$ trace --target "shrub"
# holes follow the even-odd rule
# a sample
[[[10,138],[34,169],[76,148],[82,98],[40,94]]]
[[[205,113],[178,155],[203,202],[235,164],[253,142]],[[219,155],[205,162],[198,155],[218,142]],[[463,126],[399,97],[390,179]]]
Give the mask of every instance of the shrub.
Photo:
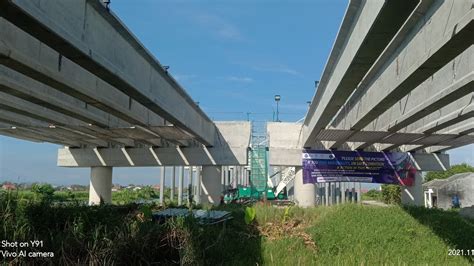
[[[375,189],[371,189],[365,194],[367,198],[374,199],[380,199],[381,197],[381,193],[382,195],[381,191]]]
[[[382,185],[382,198],[385,203],[390,204],[400,204],[401,202],[401,187],[398,185]]]
[[[50,184],[33,184],[31,190],[35,195],[37,199],[42,200],[51,200],[53,196],[55,190],[54,189]]]
[[[449,169],[445,171],[438,171],[434,172],[432,171],[427,173],[425,177],[425,182],[432,181],[430,180],[437,179],[445,179],[455,174],[462,173],[470,172],[474,172],[474,167],[469,165],[465,163],[457,165],[454,165]]]

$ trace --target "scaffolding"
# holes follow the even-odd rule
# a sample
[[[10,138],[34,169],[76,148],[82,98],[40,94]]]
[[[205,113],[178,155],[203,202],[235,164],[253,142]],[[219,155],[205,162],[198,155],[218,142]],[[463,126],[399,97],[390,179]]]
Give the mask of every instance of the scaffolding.
[[[267,190],[268,174],[268,161],[267,157],[268,145],[268,141],[266,129],[266,121],[253,121],[252,126],[251,145],[251,149],[249,150],[250,170],[250,182],[252,190],[252,196],[260,198],[261,194],[263,196]]]

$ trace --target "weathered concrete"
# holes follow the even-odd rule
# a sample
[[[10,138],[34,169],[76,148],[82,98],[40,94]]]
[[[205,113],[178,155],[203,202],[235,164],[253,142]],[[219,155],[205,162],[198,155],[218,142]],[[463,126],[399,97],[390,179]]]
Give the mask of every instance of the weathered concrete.
[[[222,188],[220,180],[222,175],[222,166],[202,166],[202,177],[201,190],[202,188],[201,203],[203,204],[207,204],[220,205],[220,198],[222,194]]]
[[[108,204],[112,203],[112,167],[91,167],[90,187],[89,194],[89,205],[95,205],[104,203]]]
[[[432,23],[427,24],[422,21],[416,26],[413,34],[404,42],[400,46],[397,53],[392,56],[392,60],[380,74],[366,87],[358,87],[358,91],[351,98],[341,109],[339,116],[335,121],[334,127],[361,130],[387,110],[391,106],[413,90],[429,77],[471,46],[474,24],[472,20],[471,7],[470,3],[463,1],[456,1],[451,5],[447,3],[432,9],[429,13]],[[447,102],[460,97],[469,91],[469,85],[462,93],[455,93],[446,99],[441,99]],[[447,25],[444,18],[449,13],[449,19]],[[452,8],[453,4],[456,8]]]
[[[160,206],[163,206],[164,204],[164,199],[165,185],[166,175],[166,171],[165,167],[160,167],[160,188],[159,192],[160,192],[159,198]]]
[[[194,200],[196,204],[201,204],[202,190],[202,175],[201,168],[202,167],[198,166],[196,168],[196,193],[194,196]]]
[[[311,207],[315,205],[316,203],[316,185],[314,184],[303,184],[303,171],[301,166],[295,168],[294,191],[294,197],[296,202],[298,206],[303,207]]]
[[[177,203],[179,207],[180,206],[183,204],[183,196],[184,178],[184,167],[179,167],[178,182],[178,199]]]
[[[246,122],[216,122],[219,132],[216,143],[211,147],[200,146],[192,147],[134,148],[106,148],[97,150],[92,148],[74,149],[63,148],[58,150],[58,165],[66,167],[80,167],[103,166],[125,167],[142,166],[163,166],[168,165],[180,166],[184,165],[188,166],[193,165],[247,165],[247,151],[250,140],[250,123]],[[149,135],[144,135],[140,137],[145,139]],[[138,134],[133,137],[139,138]],[[149,142],[153,139],[146,139]],[[125,134],[122,130],[120,134]]]
[[[120,20],[97,1],[62,1],[61,6],[54,2],[41,3],[34,1],[18,1],[1,2],[1,15],[47,45],[54,48],[63,55],[90,72],[94,73],[101,79],[130,96],[135,100],[172,123],[195,135],[203,144],[212,145],[215,135],[215,128],[210,120],[201,110],[181,87],[123,24]]]
[[[52,88],[46,85],[10,69],[0,65],[0,91],[2,91],[31,102],[76,119],[84,121],[86,123],[102,127],[122,127],[130,126],[132,125],[114,116],[94,107],[93,105],[87,105],[87,103],[60,91]]]
[[[175,187],[176,173],[176,168],[174,165],[172,168],[171,182],[171,186],[170,197],[171,202],[174,202],[175,196],[175,189],[176,185]]]
[[[298,141],[301,130],[301,124],[289,123],[269,123],[267,127],[267,132],[269,136],[269,164],[272,166],[302,166],[302,149]],[[423,171],[439,171],[449,168],[449,155],[445,154],[436,154],[414,153],[412,155],[415,161]],[[317,147],[314,149],[324,149],[324,147]],[[402,135],[398,138],[402,138],[409,135]]]
[[[332,51],[329,61],[332,65],[326,66],[322,79],[305,120],[305,128],[304,147],[311,146],[320,130],[325,128],[330,122],[367,72],[415,7],[415,1],[391,1],[387,2],[377,1],[368,1],[362,2],[354,1],[350,4],[342,26],[352,28],[348,31],[342,28],[336,40],[337,50]],[[337,57],[337,63],[333,67],[334,61]]]

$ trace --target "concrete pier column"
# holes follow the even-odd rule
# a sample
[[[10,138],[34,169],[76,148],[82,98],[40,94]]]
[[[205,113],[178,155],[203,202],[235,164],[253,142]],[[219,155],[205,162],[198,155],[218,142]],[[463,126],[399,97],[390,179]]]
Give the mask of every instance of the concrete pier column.
[[[359,181],[357,191],[357,202],[360,204],[362,204],[362,191],[361,184]]]
[[[224,175],[223,179],[224,181],[223,183],[224,187],[224,191],[227,187],[228,183],[228,168],[229,167],[225,166],[223,168],[223,177]]]
[[[194,196],[194,201],[197,203],[195,204],[199,204],[201,203],[202,187],[202,180],[201,171],[201,167],[197,166],[196,169],[196,193]]]
[[[230,166],[227,166],[227,170],[226,173],[227,171],[226,187],[226,188],[230,188],[228,187],[231,186],[231,179],[232,181],[231,174],[231,170]]]
[[[345,185],[346,183],[345,182],[341,182],[341,189],[340,187],[341,195],[341,203],[345,203],[346,199],[346,185]]]
[[[356,195],[355,182],[352,183],[352,188],[351,193],[352,191],[351,198],[351,202],[354,203],[355,203],[357,199]]]
[[[91,167],[90,183],[89,198],[89,205],[97,205],[103,203],[109,204],[112,203],[112,167]]]
[[[324,198],[325,206],[329,206],[329,186],[327,186],[331,183],[323,183],[324,185]]]
[[[331,205],[336,205],[337,201],[336,203],[336,185],[337,183],[335,182],[333,183],[331,183]]]
[[[160,206],[163,206],[164,204],[164,200],[165,182],[165,166],[161,167],[160,184],[160,191],[159,200]]]
[[[183,195],[184,176],[184,167],[180,167],[179,170],[180,168],[178,183],[178,205],[182,205]]]
[[[248,187],[250,183],[250,171],[249,169],[245,169],[245,186],[246,186]]]
[[[320,205],[323,206],[325,205],[325,198],[324,183],[319,183],[319,187],[320,199]]]
[[[326,183],[327,189],[327,200],[328,204],[327,204],[328,206],[332,205],[332,192],[331,194],[332,190],[331,192],[332,183],[330,182],[328,183]]]
[[[415,175],[415,181],[413,185],[411,186],[401,187],[401,204],[406,205],[423,206],[424,203],[423,200],[422,175],[422,171],[418,171]]]
[[[314,206],[316,202],[315,197],[316,191],[315,187],[316,188],[315,184],[303,184],[303,172],[302,167],[295,167],[294,191],[294,195],[295,199],[297,205],[301,207],[310,207]]]
[[[231,169],[231,172],[232,188],[237,188],[237,166],[233,166]]]
[[[171,185],[170,198],[171,202],[173,202],[175,197],[175,184],[176,174],[175,176],[176,172],[176,168],[174,165],[172,169]]]
[[[219,181],[222,175],[222,166],[203,166],[201,174],[201,182],[202,186],[201,187],[202,191],[201,198],[201,204],[208,204],[219,205],[220,201],[221,193],[222,186],[221,186]]]
[[[315,184],[316,188],[316,205],[320,205],[321,198],[320,197],[320,190],[319,185],[321,184],[317,183]]]
[[[188,171],[188,182],[186,188],[187,193],[187,197],[186,201],[190,204],[191,204],[194,196],[193,185],[194,185],[193,178],[193,167],[191,166],[189,166]],[[191,197],[192,195],[192,199]]]

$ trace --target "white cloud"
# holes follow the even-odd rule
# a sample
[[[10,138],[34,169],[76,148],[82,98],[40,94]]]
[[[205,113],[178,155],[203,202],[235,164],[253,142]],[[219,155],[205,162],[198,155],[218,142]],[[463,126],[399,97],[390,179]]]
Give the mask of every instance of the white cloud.
[[[242,77],[230,76],[226,78],[229,81],[241,82],[246,83],[250,83],[254,81],[252,78],[248,77]]]
[[[265,64],[261,65],[255,65],[251,68],[257,71],[270,72],[275,72],[288,74],[296,76],[301,76],[303,75],[299,72],[285,65],[281,64]]]
[[[206,14],[195,15],[194,19],[200,24],[207,29],[216,36],[221,39],[227,40],[238,41],[243,41],[244,38],[240,30],[235,26],[231,24],[222,18],[216,15]]]

